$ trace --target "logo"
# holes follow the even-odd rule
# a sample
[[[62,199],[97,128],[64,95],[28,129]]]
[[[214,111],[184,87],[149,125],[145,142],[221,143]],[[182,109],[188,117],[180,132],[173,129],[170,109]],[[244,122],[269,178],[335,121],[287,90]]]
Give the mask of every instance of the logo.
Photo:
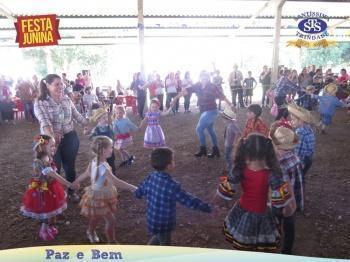
[[[298,25],[298,29],[295,35],[299,38],[296,40],[292,40],[287,42],[287,46],[293,46],[301,48],[302,47],[309,47],[307,48],[316,47],[327,47],[330,45],[334,45],[336,41],[329,41],[325,38],[329,37],[329,34],[327,30],[328,26],[326,21],[329,21],[329,17],[321,12],[305,12],[301,14],[297,17]]]
[[[58,30],[59,23],[59,19],[56,19],[56,15],[41,15],[37,16],[21,16],[17,18],[17,22],[14,22],[17,33],[16,39],[16,43],[19,43],[20,48],[28,47],[41,46],[58,45],[58,40],[61,39]]]

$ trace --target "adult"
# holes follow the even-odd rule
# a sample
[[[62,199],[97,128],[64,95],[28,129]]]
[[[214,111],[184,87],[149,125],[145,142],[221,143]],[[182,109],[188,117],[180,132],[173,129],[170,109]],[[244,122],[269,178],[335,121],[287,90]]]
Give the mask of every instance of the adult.
[[[340,74],[337,78],[337,85],[341,88],[346,89],[348,87],[349,75],[347,73],[346,69],[342,68],[344,69],[341,69]]]
[[[156,74],[154,83],[156,88],[155,90],[156,96],[160,104],[160,110],[163,111],[164,97],[164,85],[159,74]]]
[[[75,83],[78,87],[78,85],[83,87],[83,89],[86,85],[85,79],[84,78],[80,72],[79,74],[78,72],[77,77],[75,81]]]
[[[166,78],[165,82],[166,96],[166,108],[168,109],[170,108],[170,104],[173,98],[174,99],[177,95],[177,83],[175,79],[175,75],[172,71]],[[175,114],[176,108],[173,111]]]
[[[185,89],[179,94],[175,97],[170,106],[174,106],[176,102],[180,97],[188,95],[190,93],[196,93],[198,97],[198,102],[201,115],[196,128],[196,132],[199,138],[200,144],[200,150],[194,156],[199,157],[206,155],[210,158],[219,157],[220,155],[218,145],[217,138],[214,127],[214,124],[218,116],[218,111],[216,101],[216,99],[220,99],[225,101],[229,106],[233,107],[231,103],[219,89],[215,85],[210,82],[210,74],[204,70],[200,74],[200,82],[197,83],[188,88]],[[205,134],[204,130],[207,130],[211,138],[213,149],[211,154],[207,155],[206,143]]]
[[[260,74],[259,81],[261,83],[262,87],[262,106],[268,106],[269,104],[269,99],[266,95],[267,90],[269,90],[271,85],[271,72],[269,71],[267,65],[263,66],[263,72]],[[266,105],[265,103],[266,100]]]
[[[91,116],[92,110],[92,105],[94,104],[98,104],[99,102],[99,101],[96,95],[91,92],[91,87],[86,87],[85,92],[82,99],[83,101],[84,107],[85,107],[87,112],[87,116]]]
[[[24,107],[24,111],[25,119],[28,121],[33,121],[33,123],[35,118],[34,115],[33,107],[34,97],[34,89],[32,84],[28,81],[24,81],[21,79],[19,79],[17,85],[16,84],[17,95],[21,100],[22,103]]]
[[[66,73],[62,73],[62,81],[65,87],[68,88],[66,87],[70,86],[70,82],[67,78],[67,77]]]
[[[318,95],[319,93],[323,87],[323,76],[322,69],[318,68],[316,71],[316,72],[313,78],[313,86],[315,87],[315,91],[314,93]]]
[[[140,72],[139,72],[134,75],[133,83],[132,81],[130,88],[130,89],[134,91],[136,94],[137,99],[138,113],[141,119],[145,118],[144,117],[144,110],[146,99],[146,92],[145,87],[146,89],[147,85],[143,79],[142,80],[142,76]]]
[[[223,87],[222,86],[223,82],[223,78],[221,77],[219,69],[218,71],[217,69],[214,73],[213,80],[213,84],[217,86],[222,93],[224,93]],[[221,100],[219,100],[219,110],[222,110],[221,105]]]
[[[309,75],[312,80],[315,75],[316,73],[316,66],[315,65],[311,65],[309,68]]]
[[[183,90],[187,88],[188,88],[193,85],[193,83],[190,77],[190,73],[187,71],[184,76],[184,78],[181,83],[182,87],[182,91]],[[191,113],[190,109],[189,111],[190,106],[190,102],[192,94],[190,91],[184,98],[184,113]]]
[[[306,89],[307,86],[312,85],[313,79],[309,73],[308,74],[307,68],[304,67],[302,71],[299,75],[298,79],[298,83],[301,90]]]
[[[334,82],[335,81],[334,72],[333,74],[332,69],[327,69],[325,74],[324,77],[324,84],[325,86],[329,84]]]
[[[182,89],[182,82],[180,76],[180,71],[177,71],[175,75],[176,88],[177,94],[181,93]],[[175,110],[177,114],[179,110],[179,101],[178,99],[176,105]]]
[[[73,120],[83,126],[88,126],[88,120],[86,119],[78,112],[70,98],[64,95],[63,90],[63,83],[59,75],[53,74],[49,74],[40,81],[40,94],[34,105],[34,109],[35,115],[39,121],[41,133],[55,138],[57,149],[54,158],[59,173],[62,165],[65,172],[66,179],[70,182],[74,181],[76,176],[75,163],[79,148],[79,139],[74,127]],[[68,193],[71,199],[78,201],[79,197],[69,188]]]
[[[238,93],[238,100],[241,108],[245,108],[245,106],[243,100],[243,85],[242,87],[243,76],[241,72],[241,71],[238,70],[238,66],[235,64],[233,67],[233,71],[230,73],[228,81],[229,81],[230,88],[231,88],[232,102],[233,105],[236,106],[236,99]]]
[[[286,101],[287,95],[298,91],[298,86],[294,84],[291,80],[291,71],[287,69],[285,69],[281,78],[277,81],[275,91],[275,97],[274,99],[276,104],[278,108],[278,113],[275,120],[279,120],[282,118],[287,118],[288,116],[287,102]]]

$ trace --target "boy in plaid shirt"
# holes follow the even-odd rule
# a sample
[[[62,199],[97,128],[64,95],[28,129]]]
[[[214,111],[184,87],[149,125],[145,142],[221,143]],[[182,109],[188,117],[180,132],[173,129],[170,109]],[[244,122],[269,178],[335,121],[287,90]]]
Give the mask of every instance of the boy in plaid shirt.
[[[295,129],[295,131],[299,138],[299,142],[296,146],[294,152],[297,154],[303,165],[303,185],[305,182],[305,176],[307,172],[312,166],[313,155],[315,150],[315,135],[313,130],[310,125],[316,122],[315,121],[312,116],[310,111],[307,110],[294,104],[290,104],[288,107],[288,110],[291,115],[292,125]]]
[[[172,150],[168,148],[157,148],[152,152],[151,159],[152,166],[155,170],[148,175],[135,192],[135,196],[141,199],[144,195],[147,200],[147,223],[148,229],[152,236],[148,243],[150,245],[171,245],[171,231],[175,230],[176,220],[176,202],[179,202],[183,205],[191,209],[198,210],[209,213],[211,212],[211,208],[208,204],[193,196],[181,188],[181,185],[172,178],[168,172],[173,171],[175,164]]]

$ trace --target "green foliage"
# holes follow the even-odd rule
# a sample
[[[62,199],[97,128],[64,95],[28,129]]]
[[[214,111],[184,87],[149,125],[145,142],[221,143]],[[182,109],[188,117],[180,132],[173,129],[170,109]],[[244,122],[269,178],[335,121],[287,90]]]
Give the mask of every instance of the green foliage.
[[[83,47],[79,46],[69,47],[59,46],[55,46],[48,51],[43,48],[37,47],[38,48],[27,49],[23,50],[23,56],[25,59],[29,59],[35,62],[36,66],[35,70],[38,74],[42,75],[46,75],[48,73],[47,62],[47,55],[50,55],[49,59],[51,59],[53,67],[54,72],[69,72],[70,68],[73,64],[78,64],[80,69],[89,69],[93,71],[98,74],[101,74],[106,71],[107,57],[107,52],[105,48],[101,47]]]
[[[333,46],[325,48],[309,49],[302,49],[302,66],[304,67],[313,64],[317,66],[317,67],[321,66],[325,66],[330,63],[334,65],[339,65],[350,62],[350,43],[338,43],[337,46]]]
[[[35,66],[34,71],[35,69],[36,73],[43,76],[43,75],[47,75],[47,65],[46,54],[43,48],[29,48],[23,50],[23,57],[26,59],[31,60],[35,62]]]

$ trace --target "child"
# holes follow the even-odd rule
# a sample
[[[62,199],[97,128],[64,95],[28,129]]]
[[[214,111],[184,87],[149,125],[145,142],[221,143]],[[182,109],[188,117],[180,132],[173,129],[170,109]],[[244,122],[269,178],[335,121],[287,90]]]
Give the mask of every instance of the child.
[[[166,112],[162,112],[158,109],[160,108],[160,104],[158,100],[152,100],[150,104],[150,111],[146,113],[145,117],[142,121],[140,125],[140,130],[147,122],[147,127],[145,131],[144,140],[144,147],[147,148],[151,148],[153,149],[166,146],[165,145],[165,139],[163,131],[159,123],[160,116],[169,114],[172,109],[171,106]]]
[[[315,106],[317,105],[317,101],[316,99],[312,97],[312,95],[315,91],[315,88],[312,86],[307,86],[305,90],[307,92],[303,92],[303,94],[295,100],[300,106],[310,111],[312,111]]]
[[[247,106],[251,104],[252,103],[253,89],[256,87],[257,83],[257,82],[253,76],[252,78],[252,72],[250,71],[248,71],[248,77],[244,79],[243,83],[244,95],[245,101],[244,101]]]
[[[20,207],[21,212],[24,216],[36,219],[42,222],[39,233],[39,237],[43,240],[50,240],[54,239],[58,232],[54,225],[56,216],[63,213],[63,211],[67,209],[66,194],[61,184],[67,186],[71,185],[66,180],[56,173],[56,167],[52,161],[55,151],[55,141],[52,137],[45,135],[39,135],[35,137],[35,144],[33,149],[35,153],[35,158],[33,164],[33,176],[30,182],[27,190],[24,195],[21,208]]]
[[[259,134],[251,134],[245,139],[241,139],[239,144],[234,162],[234,167],[230,172],[227,181],[223,181],[218,188],[214,201],[215,202],[221,198],[231,200],[236,192],[240,183],[242,192],[240,198],[229,212],[224,221],[224,233],[228,241],[233,244],[234,249],[257,251],[273,252],[277,249],[280,237],[280,234],[274,217],[268,205],[269,193],[269,188],[271,188],[271,206],[278,208],[283,208],[291,202],[292,197],[288,184],[283,181],[281,172],[271,140]]]
[[[135,196],[138,198],[146,197],[147,201],[147,221],[148,229],[152,236],[148,243],[150,245],[171,245],[171,232],[175,229],[176,219],[176,202],[179,202],[187,207],[191,209],[199,210],[210,213],[211,209],[209,205],[191,195],[182,189],[180,184],[173,179],[169,173],[174,170],[175,166],[174,158],[174,154],[172,150],[168,148],[156,148],[151,155],[151,163],[155,171],[154,171],[148,175],[135,192]]]
[[[315,137],[314,132],[310,125],[314,123],[314,120],[311,112],[305,109],[294,104],[288,105],[288,110],[291,116],[291,123],[295,131],[299,138],[299,142],[295,148],[295,153],[297,154],[303,165],[303,184],[305,184],[305,178],[307,171],[311,168],[313,156],[315,149]]]
[[[122,162],[119,167],[127,166],[132,164],[135,158],[134,156],[129,154],[127,150],[125,149],[133,143],[132,135],[131,137],[130,133],[131,131],[135,131],[139,129],[136,125],[131,122],[126,116],[125,118],[125,110],[123,106],[118,106],[116,109],[116,118],[113,123],[113,131],[115,135],[115,141],[114,145],[115,149],[119,151],[122,161]]]
[[[224,135],[225,143],[225,155],[226,167],[224,171],[224,175],[228,175],[227,174],[232,168],[232,153],[236,138],[241,135],[241,132],[237,124],[236,118],[236,114],[231,110],[229,108],[225,108],[225,110],[223,111],[221,116],[225,123],[225,131]]]
[[[347,105],[339,100],[336,96],[337,91],[337,87],[336,84],[332,83],[325,86],[324,91],[324,96],[312,95],[313,97],[318,99],[320,104],[319,106],[319,110],[321,117],[321,123],[320,121],[322,135],[326,133],[325,132],[326,127],[330,125],[331,123],[337,107],[350,107],[350,105]]]
[[[111,139],[113,139],[113,129],[110,123],[109,115],[106,108],[100,108],[93,110],[92,115],[89,122],[96,126],[93,129],[90,135],[90,140],[93,138],[97,136],[106,136],[110,138]],[[107,163],[111,166],[113,175],[116,175],[115,156],[113,150],[111,157],[107,158]]]
[[[12,96],[7,96],[0,106],[0,114],[2,114],[2,120],[4,120],[6,122],[10,122],[11,124],[15,124],[14,115],[14,111],[12,110],[16,107],[14,102],[11,97]]]
[[[251,133],[256,132],[261,134],[265,136],[266,138],[268,135],[268,130],[269,130],[265,123],[264,123],[260,117],[262,113],[262,109],[260,105],[256,104],[253,104],[249,106],[247,110],[247,114],[248,120],[247,120],[245,128],[243,132],[243,138],[247,138],[247,136]]]
[[[283,174],[283,180],[289,183],[291,186],[295,201],[292,206],[289,206],[290,210],[285,209],[285,214],[277,214],[278,218],[283,225],[283,237],[282,254],[291,254],[294,242],[295,230],[295,209],[299,211],[303,211],[304,203],[303,192],[302,169],[302,164],[297,155],[295,154],[294,149],[298,142],[298,135],[293,131],[292,127],[277,122],[272,125],[270,132],[270,137],[275,147],[277,155]]]
[[[87,187],[80,203],[81,209],[81,214],[89,218],[89,225],[86,233],[90,243],[96,243],[100,241],[95,231],[99,221],[104,218],[106,225],[105,229],[108,243],[116,243],[115,234],[115,216],[118,194],[114,185],[127,190],[133,191],[137,188],[115,177],[112,173],[109,166],[106,161],[113,154],[113,143],[111,139],[105,136],[95,136],[92,142],[91,148],[96,157],[91,162],[85,172],[77,178],[73,185],[76,189],[80,182],[87,178],[91,178],[91,186]]]

